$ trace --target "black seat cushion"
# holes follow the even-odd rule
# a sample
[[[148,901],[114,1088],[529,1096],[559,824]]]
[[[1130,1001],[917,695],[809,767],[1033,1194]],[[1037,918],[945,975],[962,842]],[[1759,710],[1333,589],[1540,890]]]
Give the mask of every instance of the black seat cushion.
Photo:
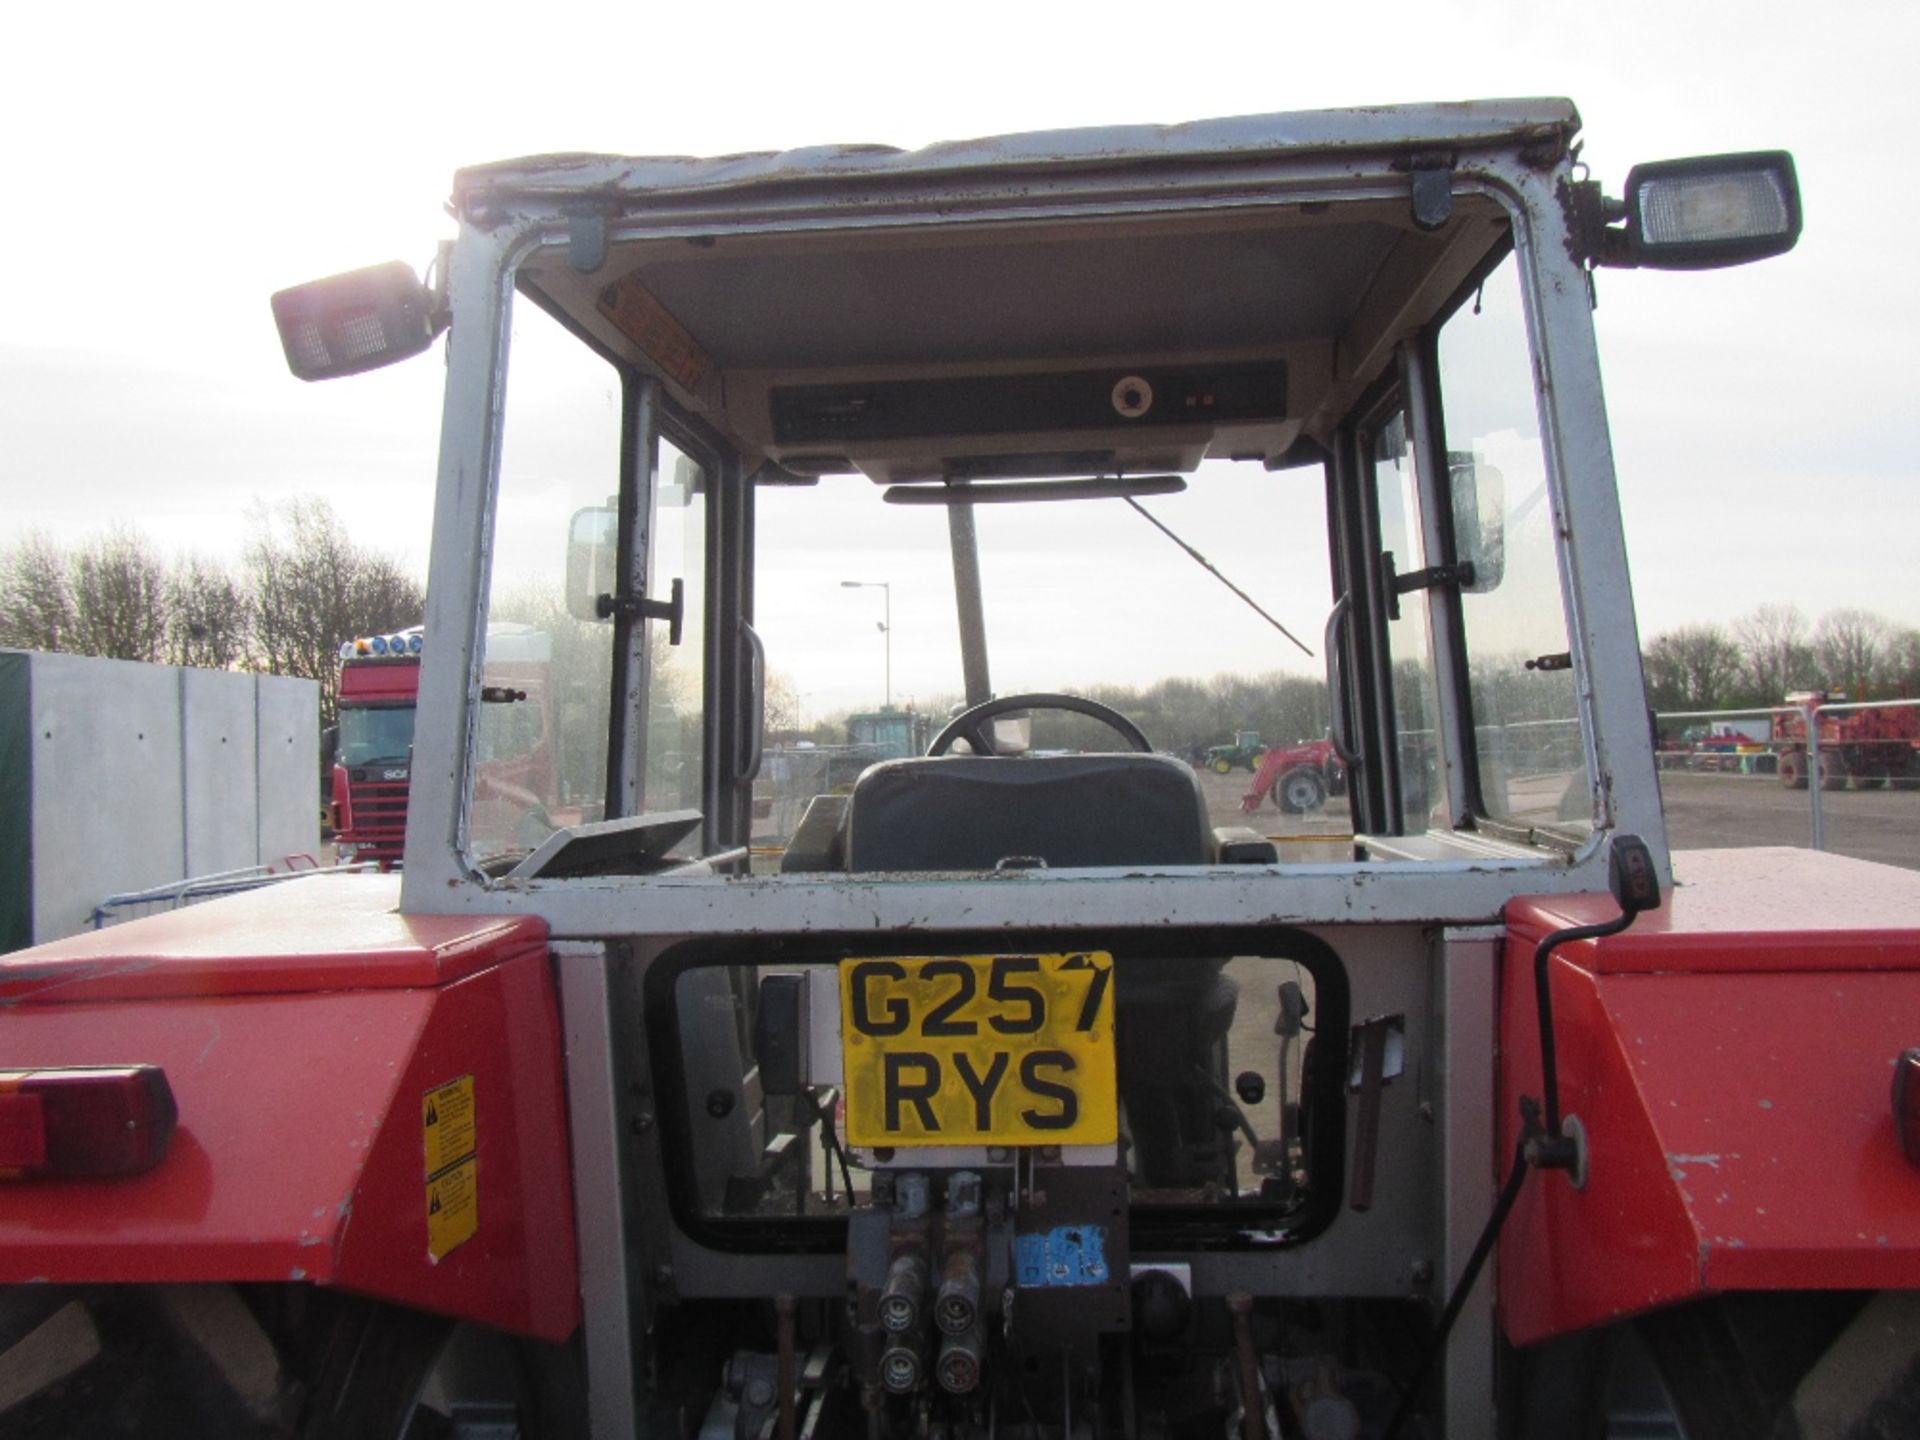
[[[846,851],[850,871],[993,870],[1006,860],[1019,865],[1036,859],[1051,867],[1206,864],[1212,860],[1212,831],[1197,777],[1184,763],[1166,756],[1125,753],[1029,758],[941,756],[883,762],[864,771],[853,790],[847,810]]]

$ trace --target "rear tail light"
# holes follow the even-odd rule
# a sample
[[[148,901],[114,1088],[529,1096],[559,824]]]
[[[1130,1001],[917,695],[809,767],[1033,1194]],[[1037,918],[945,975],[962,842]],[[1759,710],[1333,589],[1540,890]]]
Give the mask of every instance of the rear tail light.
[[[177,1118],[177,1106],[163,1071],[155,1065],[0,1071],[0,1179],[101,1178],[132,1175],[154,1168],[164,1158]]]

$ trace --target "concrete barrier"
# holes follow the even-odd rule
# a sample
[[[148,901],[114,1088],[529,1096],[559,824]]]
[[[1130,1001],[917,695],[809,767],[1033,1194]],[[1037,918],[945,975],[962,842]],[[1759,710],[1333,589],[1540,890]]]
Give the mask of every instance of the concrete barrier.
[[[264,864],[318,849],[318,686],[312,681],[21,651],[0,651],[0,953],[87,929],[94,907],[111,894],[171,884],[191,876]]]

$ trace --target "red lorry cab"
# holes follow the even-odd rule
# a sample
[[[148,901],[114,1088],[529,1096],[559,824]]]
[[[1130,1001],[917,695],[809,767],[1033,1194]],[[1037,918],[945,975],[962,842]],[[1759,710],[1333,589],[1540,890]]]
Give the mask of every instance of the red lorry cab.
[[[377,861],[385,868],[398,862],[404,846],[412,743],[422,644],[420,628],[389,635],[357,638],[342,645],[338,709],[339,732],[332,781],[333,817],[338,847],[358,859]]]

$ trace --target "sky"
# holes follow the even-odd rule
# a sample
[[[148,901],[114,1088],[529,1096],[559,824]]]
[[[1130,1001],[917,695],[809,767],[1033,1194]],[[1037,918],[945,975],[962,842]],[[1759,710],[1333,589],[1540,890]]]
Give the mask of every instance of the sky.
[[[13,280],[0,311],[0,545],[33,528],[72,543],[126,522],[168,550],[237,556],[252,507],[307,493],[329,497],[356,537],[424,571],[443,372],[431,358],[351,380],[304,386],[286,373],[267,307],[273,289],[395,257],[423,268],[451,226],[442,207],[457,166],[554,151],[714,154],[846,141],[901,145],[1024,130],[1402,101],[1567,94],[1581,107],[1592,171],[1617,195],[1635,161],[1780,146],[1796,153],[1807,222],[1798,250],[1762,265],[1705,274],[1602,273],[1597,319],[1642,635],[1785,601],[1809,615],[1854,606],[1920,625],[1915,572],[1920,272],[1911,259],[1920,199],[1901,162],[1920,116],[1910,65],[1920,49],[1920,5],[1624,2],[1603,7],[1519,0],[1429,0],[1411,4],[1017,5],[441,6],[347,3],[318,7],[105,4],[29,7],[9,19],[0,83],[10,222],[0,229],[0,261]],[[850,590],[832,601],[863,628],[875,597]],[[896,646],[908,647],[911,614],[896,616]],[[1280,617],[1317,633],[1317,613]]]

